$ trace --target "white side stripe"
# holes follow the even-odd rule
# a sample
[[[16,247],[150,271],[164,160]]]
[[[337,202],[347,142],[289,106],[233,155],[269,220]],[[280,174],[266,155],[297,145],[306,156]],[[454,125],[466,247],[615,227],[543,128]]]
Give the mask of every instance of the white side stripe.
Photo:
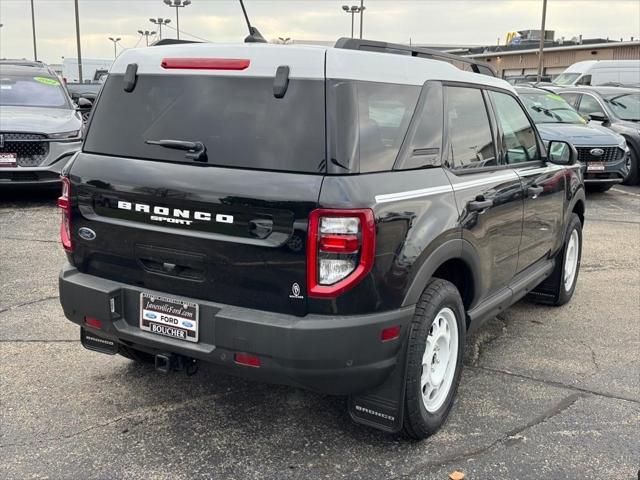
[[[379,195],[374,196],[376,203],[387,203],[395,201],[405,200],[429,196],[437,194],[463,190],[504,181],[514,180],[519,180],[519,177],[514,173],[498,176],[490,178],[486,178],[463,182],[453,184],[453,188],[451,185],[446,185],[415,190]]]

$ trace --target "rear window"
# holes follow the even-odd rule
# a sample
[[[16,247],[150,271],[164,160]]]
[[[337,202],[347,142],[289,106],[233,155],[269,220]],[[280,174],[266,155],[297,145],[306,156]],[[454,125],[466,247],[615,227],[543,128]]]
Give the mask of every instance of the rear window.
[[[93,117],[84,146],[85,152],[142,159],[192,163],[182,151],[146,144],[147,140],[176,140],[203,143],[207,150],[209,165],[243,168],[305,172],[325,171],[325,141],[324,82],[320,80],[303,80],[291,79],[286,95],[281,99],[275,98],[273,92],[273,78],[192,76],[180,75],[139,75],[134,92],[127,93],[123,89],[123,75],[112,75],[107,79]]]
[[[0,105],[5,106],[29,106],[36,107],[69,108],[69,103],[62,86],[59,80],[51,77],[35,76],[9,76],[0,74]]]

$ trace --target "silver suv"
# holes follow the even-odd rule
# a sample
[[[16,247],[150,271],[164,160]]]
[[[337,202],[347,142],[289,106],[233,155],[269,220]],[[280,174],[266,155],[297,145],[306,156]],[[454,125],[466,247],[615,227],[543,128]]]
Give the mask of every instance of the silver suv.
[[[60,172],[72,154],[80,149],[82,137],[82,119],[59,78],[54,71],[41,62],[11,61],[0,61],[0,185],[58,185]]]

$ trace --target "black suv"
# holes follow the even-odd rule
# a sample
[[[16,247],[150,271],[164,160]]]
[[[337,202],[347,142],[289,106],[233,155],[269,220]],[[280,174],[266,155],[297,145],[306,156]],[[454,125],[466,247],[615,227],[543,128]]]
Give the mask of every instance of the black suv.
[[[81,326],[81,341],[86,348],[155,364],[158,370],[194,369],[197,360],[211,363],[227,373],[349,397],[349,409],[353,420],[391,432],[403,430],[412,438],[424,438],[437,430],[449,413],[460,377],[466,334],[528,294],[545,303],[562,305],[572,297],[579,271],[585,203],[583,181],[573,146],[553,140],[547,150],[512,87],[502,80],[459,69],[446,62],[387,49],[363,52],[354,42],[341,42],[338,48],[268,45],[172,45],[124,52],[114,63],[91,118],[83,148],[63,171],[61,238],[68,260],[59,277],[60,298],[66,317]]]

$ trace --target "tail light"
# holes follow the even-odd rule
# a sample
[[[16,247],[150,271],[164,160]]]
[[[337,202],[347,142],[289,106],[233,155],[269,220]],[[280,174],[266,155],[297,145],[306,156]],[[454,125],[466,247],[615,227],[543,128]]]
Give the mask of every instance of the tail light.
[[[61,177],[62,185],[62,194],[58,199],[58,206],[62,212],[61,216],[60,237],[63,248],[68,252],[72,252],[73,248],[71,238],[71,184],[69,178],[65,177]]]
[[[372,268],[375,252],[375,224],[373,212],[369,209],[346,210],[332,209],[318,209],[311,212],[309,220],[307,252],[307,273],[308,295],[312,297],[335,297],[354,287]]]

